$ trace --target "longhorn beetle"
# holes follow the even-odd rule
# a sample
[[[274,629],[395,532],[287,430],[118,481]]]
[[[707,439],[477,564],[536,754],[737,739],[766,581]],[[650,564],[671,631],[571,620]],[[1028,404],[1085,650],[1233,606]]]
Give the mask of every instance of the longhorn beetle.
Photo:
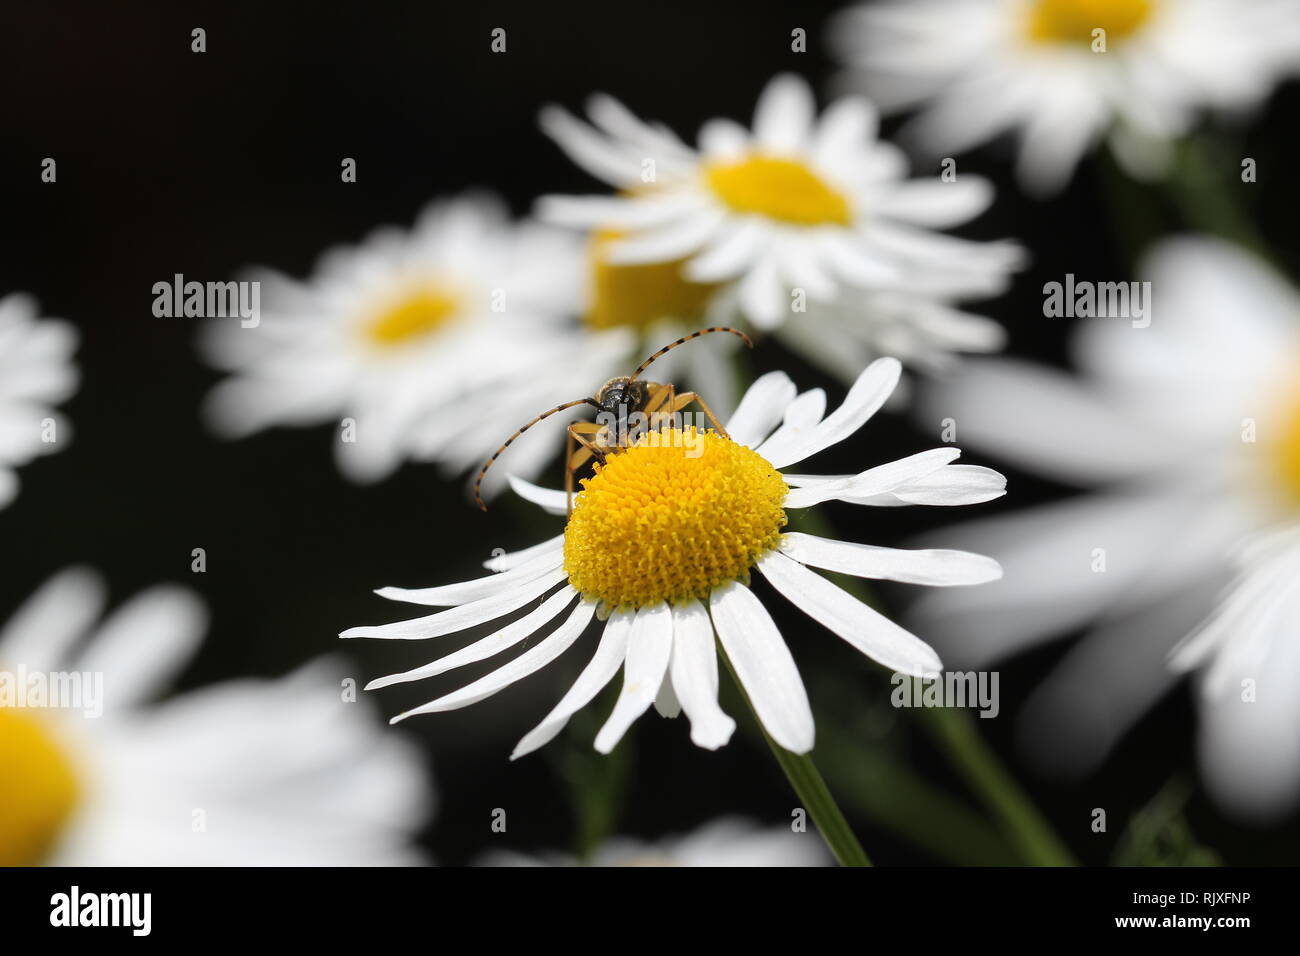
[[[612,378],[599,388],[595,396],[565,402],[539,415],[521,427],[504,442],[484,464],[477,477],[474,488],[475,500],[484,512],[488,509],[481,496],[481,487],[484,476],[500,455],[522,434],[541,421],[563,410],[579,405],[591,405],[608,423],[576,421],[567,426],[565,462],[566,513],[572,514],[573,473],[591,458],[604,465],[606,457],[628,447],[627,419],[638,412],[651,422],[673,416],[694,401],[700,406],[720,436],[728,437],[725,429],[704,400],[693,391],[677,393],[674,385],[641,380],[640,376],[655,360],[686,342],[713,332],[726,332],[738,336],[752,349],[753,343],[743,331],[729,327],[708,327],[684,336],[656,351],[637,367],[631,375]]]

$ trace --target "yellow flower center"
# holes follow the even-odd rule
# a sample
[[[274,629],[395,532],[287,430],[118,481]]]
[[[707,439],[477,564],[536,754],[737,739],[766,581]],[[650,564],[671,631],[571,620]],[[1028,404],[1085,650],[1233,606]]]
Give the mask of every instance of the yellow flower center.
[[[786,518],[782,505],[788,488],[782,476],[759,454],[711,431],[697,431],[693,426],[683,430],[672,428],[643,434],[634,446],[610,456],[591,478],[585,479],[565,532],[565,568],[574,589],[611,607],[642,607],[666,600],[677,602],[706,597],[712,589],[731,580],[744,579],[757,559],[777,546]]]
[[[448,290],[434,287],[419,290],[380,311],[365,325],[365,334],[372,343],[384,347],[409,344],[413,340],[424,338],[444,325],[460,311],[461,299]]]
[[[609,262],[607,250],[610,243],[619,237],[619,233],[606,231],[593,236],[589,247],[591,291],[591,307],[585,319],[592,328],[602,329],[620,326],[643,328],[662,319],[698,319],[718,285],[690,282],[683,277],[682,270],[685,260],[639,265],[617,265]]]
[[[1290,397],[1289,413],[1283,420],[1283,425],[1280,435],[1270,444],[1276,480],[1285,499],[1291,504],[1300,505],[1300,391]]]
[[[18,866],[40,864],[52,848],[74,808],[78,797],[77,781],[67,757],[39,719],[39,715],[24,708],[0,707],[0,866]]]
[[[850,202],[804,164],[791,159],[755,155],[734,163],[710,165],[705,172],[706,182],[722,202],[737,212],[759,214],[775,220],[802,226],[813,226],[827,224],[848,225],[851,221]]]
[[[1127,37],[1135,33],[1151,18],[1155,0],[1033,0],[1029,9],[1028,32],[1031,39],[1040,43],[1092,45],[1094,29],[1104,29],[1107,42]]]

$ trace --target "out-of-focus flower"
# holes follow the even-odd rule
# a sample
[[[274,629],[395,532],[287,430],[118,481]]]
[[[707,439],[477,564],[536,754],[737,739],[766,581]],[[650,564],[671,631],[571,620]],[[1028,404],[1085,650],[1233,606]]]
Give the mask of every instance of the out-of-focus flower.
[[[498,201],[477,195],[432,204],[410,232],[385,228],[354,248],[335,249],[323,256],[314,276],[304,284],[276,274],[261,275],[263,312],[255,328],[220,319],[210,321],[202,345],[212,363],[236,373],[213,391],[205,411],[220,433],[237,438],[272,425],[308,425],[352,419],[336,438],[337,460],[346,476],[361,482],[384,479],[405,459],[436,461],[455,474],[481,463],[505,435],[539,408],[571,396],[573,378],[596,379],[624,356],[629,342],[619,336],[582,337],[572,322],[578,307],[581,260],[578,242],[562,230],[535,224],[512,224]],[[536,443],[519,452],[519,469],[530,474],[544,463],[550,448]]]
[[[958,348],[971,351],[998,349],[1003,339],[997,325],[952,307],[953,298],[997,294],[1023,255],[1012,242],[977,243],[932,231],[960,225],[980,214],[994,199],[991,184],[977,176],[907,180],[907,163],[899,149],[877,140],[877,116],[869,101],[855,97],[839,100],[818,119],[811,91],[802,79],[787,74],[774,79],[759,98],[752,132],[730,120],[712,119],[702,128],[696,150],[661,126],[643,123],[609,96],[595,95],[588,105],[591,127],[556,106],[543,111],[542,127],[578,165],[619,190],[615,195],[544,197],[538,215],[558,224],[593,230],[599,265],[594,288],[632,276],[654,282],[654,293],[638,299],[646,307],[597,305],[594,315],[600,324],[628,323],[638,316],[722,320],[738,310],[759,330],[773,330],[818,359],[836,347],[829,341],[813,346],[808,340],[827,327],[862,361],[899,344],[902,359],[928,362]],[[831,367],[842,375],[848,355],[840,355]],[[811,315],[819,315],[818,332],[811,331]]]
[[[156,702],[157,696],[193,655],[206,627],[206,611],[191,591],[178,587],[157,587],[144,592],[97,625],[104,606],[103,584],[90,572],[69,569],[47,582],[0,630],[0,865],[363,865],[419,862],[410,840],[431,808],[432,796],[419,757],[401,740],[382,732],[369,705],[345,701],[336,668],[319,662],[282,679],[230,681]]]
[[[879,359],[862,373],[841,406],[828,416],[820,388],[799,394],[784,373],[770,373],[753,383],[726,427],[730,437],[689,427],[647,432],[585,479],[563,534],[525,550],[485,562],[494,574],[468,582],[418,590],[387,588],[378,593],[392,600],[450,608],[415,620],[349,629],[341,636],[422,640],[486,624],[545,598],[534,610],[482,639],[427,665],[371,682],[371,688],[430,677],[501,653],[561,622],[522,654],[475,682],[394,718],[455,709],[480,701],[550,663],[579,639],[595,616],[605,622],[595,655],[561,702],[513,751],[517,758],[548,743],[622,668],[625,677],[618,703],[594,742],[597,750],[608,753],[652,702],[665,717],[686,711],[695,744],[712,750],[728,742],[735,724],[718,706],[717,635],[768,734],[787,750],[804,754],[814,747],[813,718],[806,691],[784,639],[748,582],[756,567],[776,591],[864,654],[891,669],[919,676],[938,671],[941,661],[926,644],[810,568],[927,585],[979,584],[1001,575],[996,562],[977,554],[942,550],[909,551],[836,541],[801,533],[783,533],[787,510],[834,500],[874,506],[971,504],[1003,495],[1003,476],[984,468],[951,464],[960,452],[952,447],[933,449],[853,475],[826,477],[778,472],[852,436],[882,405],[897,385],[901,368],[894,359]],[[514,480],[515,491],[553,513],[565,514],[567,496]]]
[[[853,7],[835,19],[829,33],[849,71],[843,84],[864,90],[888,111],[922,108],[905,133],[934,155],[963,151],[1013,129],[1020,133],[1017,172],[1025,187],[1040,193],[1056,189],[1069,179],[1078,161],[1098,140],[1106,139],[1115,155],[1134,174],[1148,177],[1164,169],[1170,141],[1186,133],[1202,108],[1241,109],[1264,99],[1281,76],[1300,68],[1300,23],[1293,0],[890,0]]]
[[[1145,270],[1157,308],[1148,328],[1120,318],[1093,318],[1081,326],[1075,349],[1084,379],[1007,360],[981,360],[922,401],[927,418],[955,417],[960,439],[1041,473],[1091,489],[1063,502],[943,530],[943,539],[976,542],[1003,562],[1005,579],[971,595],[927,595],[916,608],[915,623],[938,635],[950,660],[977,665],[1086,626],[1091,628],[1030,703],[1023,722],[1042,761],[1076,773],[1094,767],[1131,723],[1172,683],[1178,670],[1196,669],[1201,716],[1200,757],[1208,787],[1224,806],[1245,816],[1265,818],[1293,804],[1300,793],[1300,653],[1296,531],[1300,526],[1300,296],[1278,276],[1238,248],[1210,239],[1182,238],[1158,246]],[[1233,569],[1231,554],[1239,553],[1233,589],[1219,593]],[[1176,641],[1196,630],[1190,639],[1168,660]]]
[[[12,294],[0,299],[0,508],[9,504],[18,493],[19,483],[14,469],[38,456],[62,449],[71,439],[70,425],[51,406],[66,400],[77,390],[78,374],[72,359],[78,340],[75,330],[63,321],[39,318],[35,301],[26,295]]]
[[[764,828],[752,821],[736,818],[720,818],[683,836],[674,836],[651,842],[631,837],[616,837],[605,842],[585,865],[599,867],[811,867],[832,865],[833,861],[816,832],[794,833],[789,826]],[[581,865],[573,856],[561,853],[525,854],[507,850],[486,852],[478,861],[479,866],[506,867],[563,867]]]

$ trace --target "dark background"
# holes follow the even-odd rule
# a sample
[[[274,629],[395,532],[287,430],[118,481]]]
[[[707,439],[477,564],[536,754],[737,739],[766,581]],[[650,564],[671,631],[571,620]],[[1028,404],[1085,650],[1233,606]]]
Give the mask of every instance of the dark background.
[[[408,224],[427,200],[474,185],[497,188],[521,214],[541,192],[580,192],[596,187],[535,129],[537,109],[550,100],[577,109],[592,90],[610,91],[642,116],[666,121],[687,139],[714,114],[747,120],[762,84],[782,69],[803,73],[824,93],[830,73],[822,26],[836,3],[710,2],[706,3],[198,4],[8,3],[0,14],[0,290],[37,294],[44,311],[80,327],[83,386],[66,408],[76,433],[70,448],[22,469],[20,498],[0,515],[0,619],[60,567],[84,561],[107,574],[115,603],[158,581],[181,580],[201,592],[214,610],[212,631],[184,686],[247,673],[279,674],[322,652],[340,652],[340,628],[402,617],[402,610],[369,594],[378,585],[425,586],[469,577],[494,548],[528,545],[548,526],[521,504],[505,502],[484,517],[429,466],[407,466],[385,484],[361,489],[342,480],[331,461],[331,429],[280,429],[235,444],[217,441],[201,428],[196,410],[217,375],[196,358],[194,319],[153,317],[151,285],[178,272],[203,280],[224,279],[251,263],[305,275],[320,251],[387,223]],[[574,831],[567,780],[622,782],[621,831],[657,837],[735,810],[772,823],[787,820],[795,801],[764,748],[742,734],[716,755],[689,746],[685,721],[640,720],[616,760],[592,761],[586,750],[601,714],[547,752],[510,764],[512,744],[545,713],[586,659],[579,652],[485,704],[404,724],[431,752],[442,803],[425,839],[442,862],[463,862],[488,846],[569,847]],[[1087,161],[1067,192],[1046,203],[1023,198],[1008,179],[1006,157],[993,148],[962,158],[962,167],[997,179],[999,202],[964,234],[1023,239],[1035,260],[1008,295],[984,307],[1011,329],[1010,352],[1062,363],[1067,322],[1041,318],[1041,283],[1064,274],[1126,278],[1142,234],[1124,222],[1139,207],[1164,231],[1183,225],[1172,203],[1137,188],[1118,195],[1102,160]],[[1098,777],[1069,788],[1041,781],[1017,760],[1011,740],[1015,706],[1060,653],[1060,644],[1003,668],[1003,718],[980,722],[1073,850],[1087,863],[1105,863],[1126,818],[1173,776],[1192,777],[1192,707],[1183,689],[1147,717]],[[842,643],[792,614],[781,618],[820,717],[840,705],[890,721],[880,672]],[[1229,826],[1197,795],[1187,807],[1193,832],[1231,863],[1295,861],[1300,826],[1264,833]],[[844,537],[887,544],[951,517],[918,509],[846,509],[830,513]],[[1264,174],[1252,195],[1263,232],[1294,275],[1296,183]],[[1300,92],[1291,84],[1247,128],[1225,130],[1265,171],[1294,123]],[[428,660],[427,647],[367,641],[346,646],[361,680]],[[901,723],[887,745],[959,799],[968,799],[938,756]],[[877,462],[934,444],[895,416],[873,421],[866,449]],[[855,817],[853,822],[878,863],[932,863],[935,858]],[[377,704],[389,715],[481,674],[480,668],[380,693]],[[787,367],[802,387],[826,384],[834,401],[843,388],[769,346],[754,356],[759,369]],[[1015,496],[981,509],[983,515],[1064,492],[1009,469]],[[861,470],[862,445],[819,459],[826,472]],[[489,833],[492,808],[509,810],[509,837]],[[1090,810],[1108,808],[1110,833],[1090,833]],[[340,183],[342,157],[358,159],[358,183]],[[508,53],[491,54],[489,32],[507,29]],[[190,574],[192,548],[207,550],[208,573]],[[808,53],[791,53],[790,30],[808,30]],[[58,160],[57,184],[39,181],[44,156]],[[207,29],[207,53],[190,52],[191,28]]]

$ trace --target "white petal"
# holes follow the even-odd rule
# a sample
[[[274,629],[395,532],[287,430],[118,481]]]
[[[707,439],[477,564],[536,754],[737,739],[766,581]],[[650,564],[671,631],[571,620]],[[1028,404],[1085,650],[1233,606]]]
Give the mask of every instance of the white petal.
[[[567,585],[533,611],[499,631],[446,656],[411,670],[375,679],[366,685],[365,690],[373,690],[399,683],[403,683],[438,675],[460,666],[486,659],[516,644],[537,632],[567,608],[578,593]]]
[[[757,566],[773,586],[802,610],[872,659],[895,671],[914,676],[931,676],[941,671],[942,665],[935,651],[918,638],[816,573],[778,552],[772,552],[760,559]]]
[[[30,670],[52,671],[70,669],[72,648],[89,630],[103,609],[105,598],[103,580],[91,570],[74,567],[60,572],[43,584],[13,615],[0,633],[0,661],[6,666],[23,665]]]
[[[559,567],[563,561],[563,536],[544,542],[542,550],[533,558],[508,570],[466,582],[420,589],[389,587],[378,589],[377,594],[388,599],[430,606],[454,606],[472,602],[528,582]]]
[[[591,660],[559,703],[535,728],[522,738],[511,755],[512,760],[533,752],[552,740],[563,728],[572,715],[585,706],[608,684],[625,660],[629,637],[635,615],[632,611],[622,610],[611,614],[604,628],[600,642]]]
[[[80,670],[103,673],[105,705],[110,708],[131,707],[152,698],[164,690],[192,658],[207,628],[208,614],[202,601],[190,590],[177,586],[160,586],[144,592],[114,612],[99,629],[77,665]]]
[[[815,388],[801,394],[786,407],[781,426],[755,451],[770,462],[778,461],[792,449],[806,443],[808,435],[822,419],[826,404],[826,394],[821,388]]]
[[[933,449],[869,469],[851,478],[830,480],[792,489],[787,495],[783,506],[789,508],[807,507],[824,501],[846,497],[863,498],[888,492],[899,486],[913,481],[943,467],[959,456],[959,449],[949,447]]]
[[[767,149],[788,152],[808,147],[815,110],[812,92],[806,81],[793,74],[782,74],[772,79],[760,95],[755,111],[753,126],[755,140]]]
[[[487,569],[496,572],[502,572],[510,570],[557,546],[562,549],[564,538],[563,534],[520,551],[503,554],[489,559],[483,562],[483,566]]]
[[[669,262],[686,257],[703,247],[714,234],[727,215],[720,209],[707,209],[688,214],[673,222],[651,229],[643,230],[623,238],[610,241],[606,248],[607,260],[613,265],[632,265]]]
[[[583,600],[576,607],[566,622],[537,644],[504,666],[459,690],[421,706],[405,712],[392,719],[393,724],[416,714],[447,711],[464,707],[482,700],[542,668],[554,660],[577,640],[595,613],[595,603]]]
[[[340,633],[341,638],[356,638],[360,637],[409,640],[430,638],[466,629],[492,620],[518,608],[541,595],[555,585],[566,579],[567,574],[562,567],[543,576],[504,593],[419,618],[382,625],[353,627]]]
[[[693,600],[690,604],[673,608],[674,643],[671,664],[671,679],[677,697],[691,724],[691,739],[698,746],[712,751],[729,742],[736,723],[722,711],[718,703],[718,665],[713,628],[708,613],[700,602]]]
[[[948,465],[920,478],[908,482],[883,495],[858,498],[847,496],[843,499],[854,503],[872,505],[908,505],[959,506],[983,503],[1006,495],[1006,477],[1000,473],[987,467],[968,465]]]
[[[888,548],[833,540],[799,532],[785,534],[780,551],[798,562],[831,571],[863,577],[934,586],[975,585],[998,579],[1002,576],[1002,569],[996,561],[986,556],[964,551],[935,549],[911,550]]]
[[[508,476],[511,488],[517,495],[539,506],[548,513],[560,515],[566,514],[567,506],[566,493],[562,490],[545,489],[513,474]]]
[[[993,200],[994,192],[991,184],[981,177],[966,174],[952,181],[930,180],[914,180],[899,184],[887,195],[879,200],[876,211],[883,215],[899,219],[914,225],[944,229],[963,224],[983,212]]]
[[[539,121],[542,130],[579,166],[611,185],[620,186],[635,181],[639,172],[639,163],[631,153],[560,107],[549,105],[540,112]]]
[[[672,615],[668,604],[663,603],[638,610],[632,625],[624,667],[623,687],[613,710],[595,739],[595,750],[607,754],[616,746],[631,725],[650,705],[659,691],[667,671],[672,649]]]
[[[850,390],[842,405],[816,427],[804,442],[777,458],[767,457],[774,467],[779,468],[797,463],[853,434],[881,407],[897,386],[901,372],[901,364],[894,358],[881,358],[872,363],[859,377]]]
[[[791,654],[778,630],[759,600],[749,589],[736,581],[714,590],[711,596],[710,607],[717,634],[758,717],[769,735],[782,747],[796,754],[808,753],[814,746],[815,726],[806,691]]]
[[[777,371],[765,374],[755,381],[745,393],[736,411],[726,425],[728,433],[736,443],[753,448],[762,442],[782,418],[785,409],[796,397],[796,387],[784,372]]]

